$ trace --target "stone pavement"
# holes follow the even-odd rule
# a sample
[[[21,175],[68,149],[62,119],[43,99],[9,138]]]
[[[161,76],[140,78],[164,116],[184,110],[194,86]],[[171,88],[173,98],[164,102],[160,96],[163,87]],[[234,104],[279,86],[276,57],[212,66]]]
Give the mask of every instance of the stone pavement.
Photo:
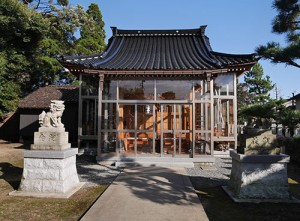
[[[81,221],[90,221],[94,220],[101,221],[158,221],[168,220],[185,221],[200,221],[208,220],[207,216],[196,194],[187,174],[184,168],[143,167],[129,167],[124,170],[95,203],[86,214],[82,217]]]

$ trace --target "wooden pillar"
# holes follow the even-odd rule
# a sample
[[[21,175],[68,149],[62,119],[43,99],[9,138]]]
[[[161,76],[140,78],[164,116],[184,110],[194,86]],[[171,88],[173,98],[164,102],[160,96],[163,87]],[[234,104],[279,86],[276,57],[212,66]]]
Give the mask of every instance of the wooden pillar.
[[[78,109],[78,139],[77,137],[78,141],[77,141],[78,143],[78,150],[80,147],[80,138],[82,135],[82,73],[80,73],[79,78],[79,92]]]
[[[102,107],[102,95],[104,78],[104,74],[99,73],[99,77],[98,94],[98,126],[97,143],[97,156],[100,157],[101,155],[101,125]]]
[[[234,121],[233,125],[234,129],[233,129],[235,144],[235,149],[237,149],[237,81],[236,72],[234,75],[234,91],[233,108],[233,115]]]
[[[190,157],[193,158],[195,157],[195,148],[196,136],[195,132],[196,128],[196,118],[197,118],[196,114],[200,114],[196,112],[195,97],[195,85],[194,83],[192,89],[192,93],[190,97],[190,98],[192,101],[192,108],[190,110],[190,117],[191,115],[190,122],[191,120],[190,125],[189,131],[190,129],[192,130],[192,134],[190,138],[191,145],[190,148],[191,148]],[[201,117],[201,112],[200,115]]]
[[[210,95],[210,111],[211,119],[210,124],[211,130],[211,140],[210,138],[211,146],[211,155],[213,155],[214,149],[214,95],[213,80],[211,74],[207,74],[207,81],[209,85]]]

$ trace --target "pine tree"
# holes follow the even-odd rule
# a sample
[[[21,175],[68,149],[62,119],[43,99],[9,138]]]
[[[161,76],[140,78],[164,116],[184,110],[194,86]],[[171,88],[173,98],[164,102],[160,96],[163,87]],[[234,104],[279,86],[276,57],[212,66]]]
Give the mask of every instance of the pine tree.
[[[272,29],[274,33],[286,35],[286,41],[287,45],[285,47],[276,42],[270,42],[265,45],[261,45],[255,50],[262,58],[271,60],[271,62],[276,63],[282,63],[296,67],[300,68],[300,62],[299,64],[300,54],[300,7],[299,0],[274,0],[273,6],[278,12],[278,14],[273,21],[272,25]]]
[[[239,104],[238,111],[238,119],[240,123],[246,121],[251,122],[255,121],[256,125],[261,126],[263,118],[266,124],[270,123],[272,119],[276,117],[276,108],[277,102],[273,99],[270,98],[270,91],[276,86],[271,81],[269,76],[264,77],[263,67],[258,63],[253,66],[252,70],[246,73],[244,77],[244,83],[239,86],[243,86],[244,93],[239,92],[238,95]],[[241,97],[241,96],[246,94],[246,96]],[[246,98],[248,100],[242,100]]]
[[[254,104],[255,103],[263,104],[270,101],[271,100],[270,95],[270,91],[274,89],[275,85],[276,84],[273,84],[268,75],[264,78],[264,74],[262,66],[258,63],[257,64],[253,66],[252,70],[249,71],[245,74],[244,79],[245,83],[248,88],[249,97],[250,103]]]

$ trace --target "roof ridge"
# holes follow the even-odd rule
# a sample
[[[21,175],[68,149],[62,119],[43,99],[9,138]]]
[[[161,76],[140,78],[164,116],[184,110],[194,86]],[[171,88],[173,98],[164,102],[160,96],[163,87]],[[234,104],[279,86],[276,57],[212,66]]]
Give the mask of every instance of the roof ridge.
[[[127,29],[119,29],[116,27],[111,27],[113,34],[113,36],[150,36],[173,35],[177,36],[184,35],[199,35],[204,34],[206,26],[205,24],[204,26],[200,26],[200,28],[192,29],[137,29],[133,30]]]

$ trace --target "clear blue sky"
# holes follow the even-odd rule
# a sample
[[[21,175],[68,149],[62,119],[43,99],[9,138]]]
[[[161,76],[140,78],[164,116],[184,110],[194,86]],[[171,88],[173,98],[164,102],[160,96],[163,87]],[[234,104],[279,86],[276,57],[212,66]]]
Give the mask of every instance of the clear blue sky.
[[[277,13],[272,7],[273,0],[215,0],[211,1],[205,0],[102,0],[104,1],[96,0],[92,1],[88,0],[70,0],[71,5],[81,4],[85,9],[93,2],[98,4],[103,16],[107,38],[111,37],[112,33],[110,27],[114,26],[120,29],[184,29],[197,28],[202,25],[207,25],[206,34],[210,39],[211,45],[214,51],[229,53],[243,54],[254,53],[256,47],[269,41],[276,41],[284,44],[284,37],[271,32],[271,22]],[[276,65],[272,64],[268,61],[261,60],[260,62],[264,69],[264,73],[270,76],[271,80],[276,83],[279,90],[279,95],[284,98],[289,98],[294,93],[300,93],[300,69],[283,65]],[[275,98],[275,91],[270,95]]]

